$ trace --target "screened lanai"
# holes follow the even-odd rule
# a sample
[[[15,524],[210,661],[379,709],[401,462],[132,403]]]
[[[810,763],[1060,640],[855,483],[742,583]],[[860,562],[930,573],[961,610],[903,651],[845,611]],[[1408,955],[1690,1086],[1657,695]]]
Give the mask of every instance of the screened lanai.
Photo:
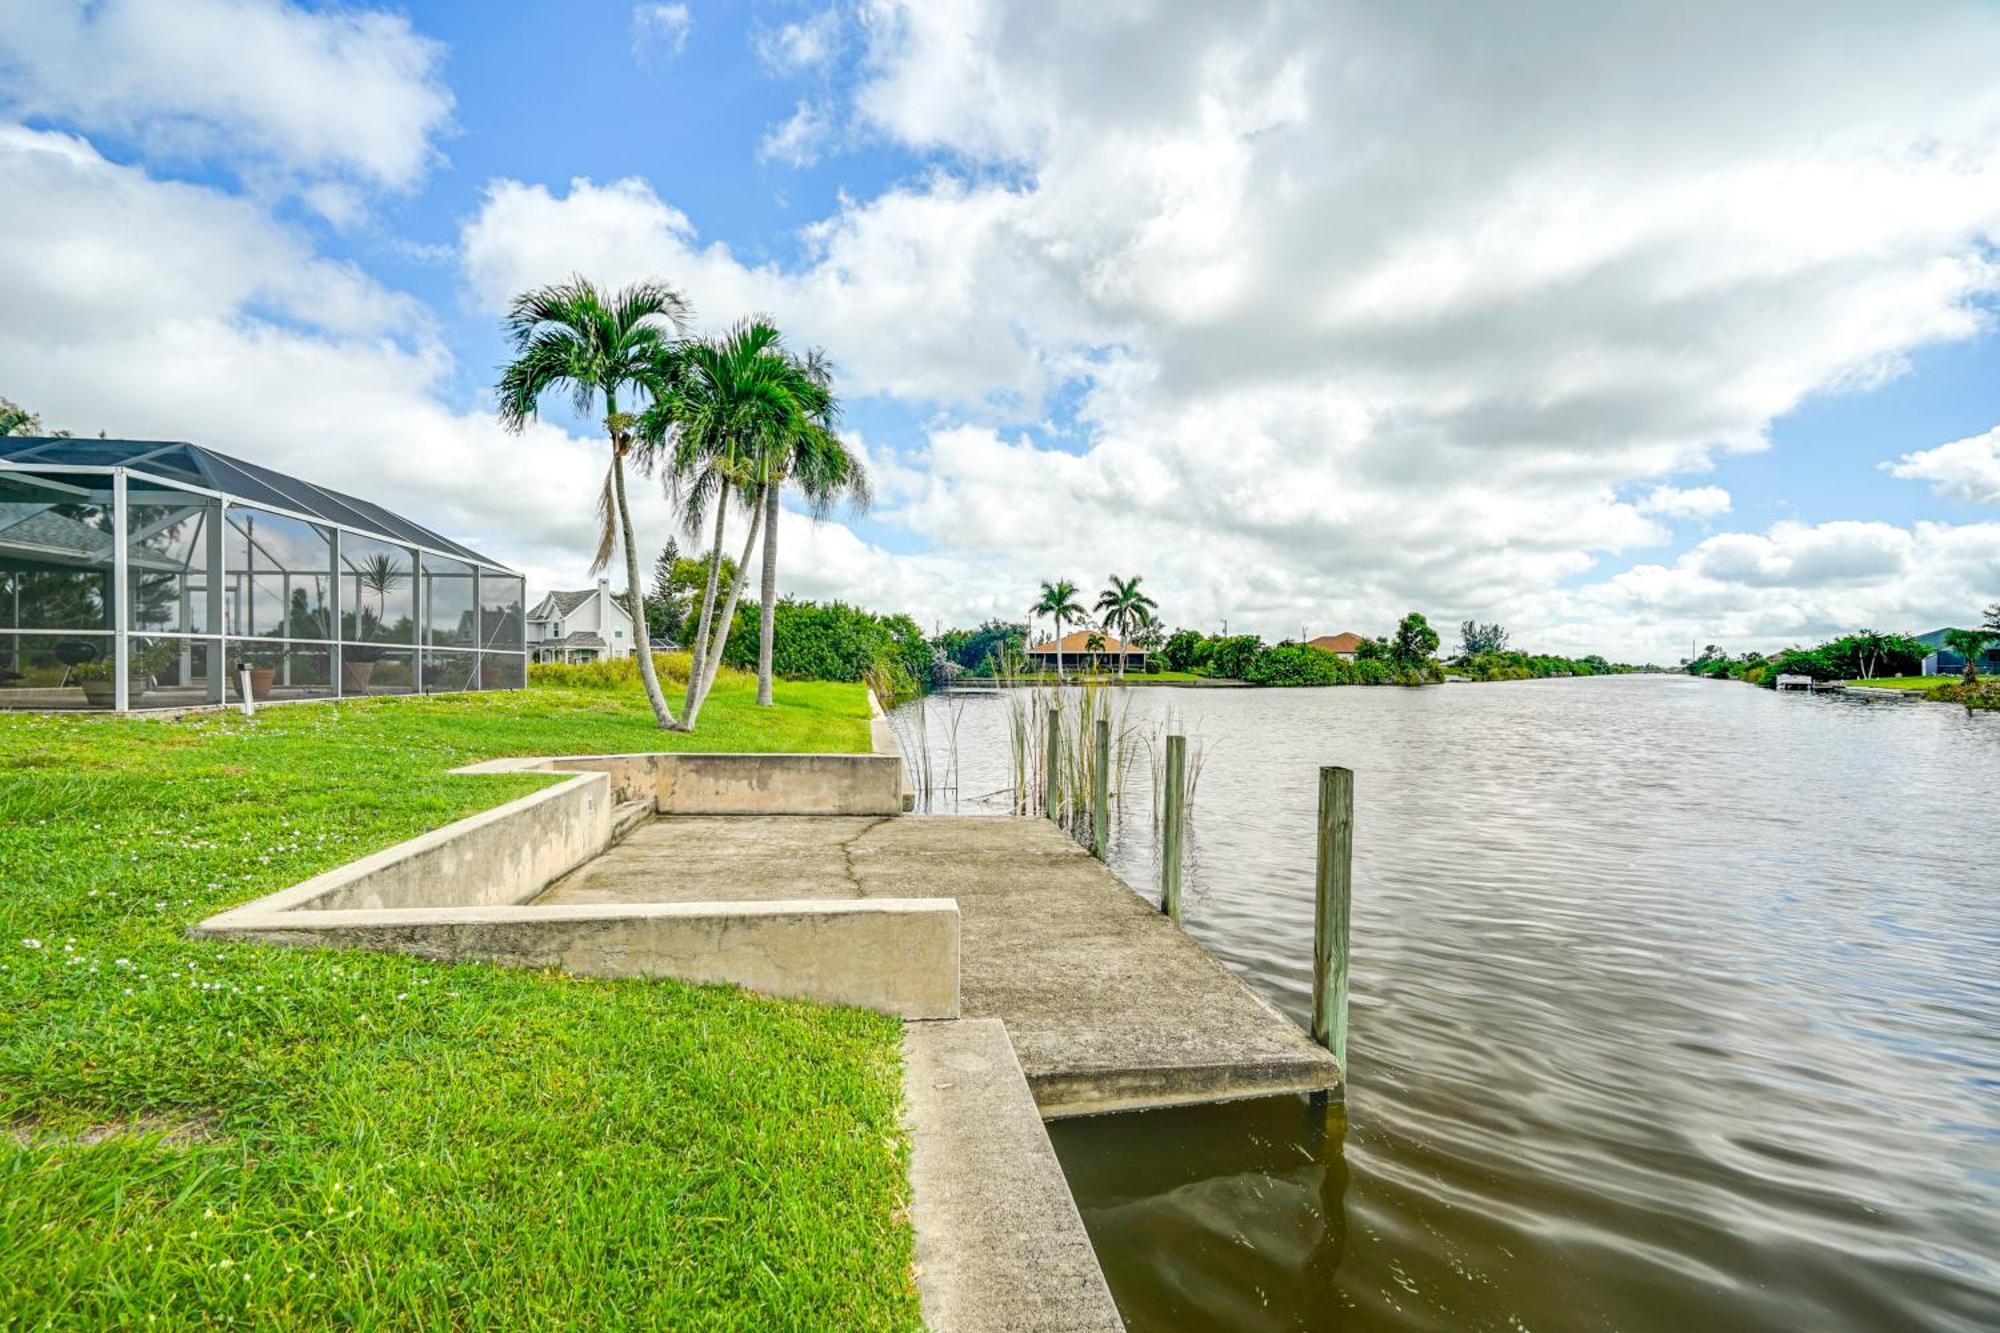
[[[0,436],[0,708],[137,710],[238,702],[245,666],[252,699],[275,700],[519,688],[526,682],[522,576],[376,504],[187,443]]]

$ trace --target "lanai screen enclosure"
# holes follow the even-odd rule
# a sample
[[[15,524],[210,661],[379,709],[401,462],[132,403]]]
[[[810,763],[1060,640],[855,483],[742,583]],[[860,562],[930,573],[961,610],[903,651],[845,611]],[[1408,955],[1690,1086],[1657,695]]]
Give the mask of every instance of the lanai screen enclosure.
[[[0,436],[0,707],[150,709],[237,701],[240,667],[249,666],[252,698],[284,699],[518,688],[525,684],[524,587],[521,575],[374,504],[187,443]]]

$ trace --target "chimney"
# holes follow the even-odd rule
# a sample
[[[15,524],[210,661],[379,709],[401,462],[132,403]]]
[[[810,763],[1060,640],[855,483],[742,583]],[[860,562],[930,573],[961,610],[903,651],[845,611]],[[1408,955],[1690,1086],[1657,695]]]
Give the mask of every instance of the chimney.
[[[608,577],[599,577],[597,581],[597,590],[599,597],[608,603],[610,595]]]

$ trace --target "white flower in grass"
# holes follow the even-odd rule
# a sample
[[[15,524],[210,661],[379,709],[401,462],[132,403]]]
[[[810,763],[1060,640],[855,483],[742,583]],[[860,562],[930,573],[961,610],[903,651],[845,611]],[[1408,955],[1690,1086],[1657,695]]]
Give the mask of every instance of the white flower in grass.
[[[43,946],[41,939],[29,937],[22,939],[21,943],[24,948],[31,950],[40,950]]]

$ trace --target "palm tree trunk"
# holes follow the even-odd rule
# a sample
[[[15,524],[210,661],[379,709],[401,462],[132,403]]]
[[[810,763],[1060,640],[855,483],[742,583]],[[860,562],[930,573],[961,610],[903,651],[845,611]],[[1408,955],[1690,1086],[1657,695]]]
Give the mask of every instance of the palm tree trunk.
[[[634,624],[640,674],[647,698],[660,728],[669,730],[676,723],[658,680],[651,652],[650,636],[643,631],[643,606],[639,565],[626,495],[621,453],[614,444],[612,471],[615,503],[627,568],[629,596],[633,607],[640,609]]]
[[[753,506],[751,528],[725,603],[714,629],[706,662],[696,664],[702,668],[696,674],[701,682],[701,690],[691,708],[684,711],[685,729],[691,731],[718,673],[741,592],[747,577],[748,562],[754,553],[762,525],[763,509],[760,503]]]
[[[1120,651],[1117,676],[1122,681],[1125,677],[1126,671],[1125,666],[1129,626],[1125,618],[1121,616],[1118,625],[1118,636],[1120,644]]]
[[[1053,617],[1054,625],[1054,644],[1058,681],[1061,685],[1066,680],[1063,664],[1063,637],[1062,633],[1063,617],[1059,615]]]
[[[764,546],[761,575],[761,592],[758,701],[759,707],[773,706],[773,670],[778,520],[780,513],[779,486],[767,483],[765,502]]]
[[[684,697],[682,721],[679,730],[692,730],[694,713],[700,688],[701,669],[710,636],[718,588],[727,510],[730,497],[729,486],[719,488],[714,539],[696,637],[692,646],[688,686]]]

